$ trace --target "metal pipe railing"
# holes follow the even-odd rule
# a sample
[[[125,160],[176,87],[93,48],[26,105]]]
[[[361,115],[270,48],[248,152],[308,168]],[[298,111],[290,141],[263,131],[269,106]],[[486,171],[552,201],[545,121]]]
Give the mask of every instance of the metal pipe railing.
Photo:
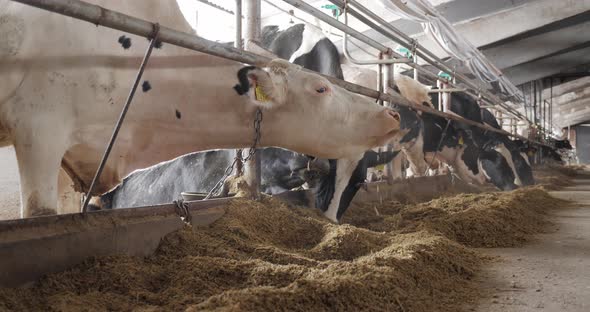
[[[348,47],[348,36],[346,32],[344,32],[342,42],[342,48],[344,56],[352,63],[358,65],[379,65],[401,63],[408,63],[413,61],[407,58],[395,59],[390,57],[370,60],[358,60],[353,57],[349,54]],[[344,26],[348,27],[348,8],[349,7],[345,6],[343,11],[344,19]],[[388,53],[389,56],[392,53]]]
[[[150,37],[153,33],[154,23],[150,22],[78,0],[12,0],[24,4],[92,23],[93,25],[106,27],[123,31],[144,37]],[[194,35],[181,32],[162,26],[159,32],[159,41],[239,62],[262,66],[269,62],[270,58],[234,48],[230,46],[205,39]],[[463,118],[453,114],[444,113],[424,105],[417,105],[410,102],[399,94],[393,92],[389,94],[384,93],[332,77],[321,75],[333,84],[349,91],[379,100],[392,102],[400,105],[479,128],[543,145],[543,143],[534,141],[519,135],[513,135],[508,132],[501,130]],[[301,69],[306,72],[319,74],[309,70]]]
[[[350,9],[350,13],[359,20],[390,39],[409,49],[416,50],[415,54],[440,70],[451,73],[477,93],[484,93],[488,101],[497,103],[509,112],[517,117],[524,119],[520,113],[505,105],[496,97],[483,89],[470,79],[463,75],[455,72],[433,53],[427,50],[413,39],[397,29],[374,13],[364,7],[354,0],[329,0],[333,3],[340,6],[346,6],[346,2],[354,6],[361,12],[378,23],[374,23],[354,9]],[[418,64],[408,64],[415,69]],[[478,95],[474,93],[471,95],[475,97]]]
[[[331,26],[338,29],[344,33],[346,33],[358,40],[383,53],[391,53],[394,58],[404,59],[403,56],[395,52],[391,52],[391,50],[380,43],[344,24],[335,20],[328,15],[318,10],[312,6],[300,0],[282,0],[285,2],[317,18]],[[414,68],[421,73],[428,77],[435,80],[439,78],[437,75],[411,62],[407,65]],[[375,28],[377,30],[384,29],[373,22],[370,26]]]
[[[385,53],[389,50],[387,47],[375,40],[357,31],[356,30],[337,21],[333,18],[323,12],[308,4],[302,1],[296,0],[282,0],[296,8],[301,10],[317,18],[325,23],[338,29],[348,34],[358,40],[374,48],[380,52]],[[394,58],[402,58],[402,56],[394,52]]]
[[[452,69],[433,53],[417,43],[410,37],[360,4],[355,0],[330,0],[333,4],[344,6],[347,2],[355,7],[370,18],[384,26],[380,27],[363,16],[354,10],[349,11],[358,19],[390,39],[409,49],[414,47],[417,51],[416,54],[424,58],[426,62],[430,63],[437,68],[446,72],[456,72]],[[458,78],[470,88],[474,90],[473,92],[466,92],[475,97],[479,96],[475,92],[484,94],[486,102],[492,104],[496,103],[508,113],[519,119],[525,120],[530,123],[532,122],[528,118],[518,111],[506,104],[495,95],[488,91],[484,90],[473,81],[467,77],[461,74],[456,73],[453,75]],[[540,129],[547,134],[546,126]],[[429,56],[425,59],[423,54]],[[390,31],[389,36],[386,32]],[[452,82],[454,86],[455,81]],[[400,38],[406,41],[400,40]]]

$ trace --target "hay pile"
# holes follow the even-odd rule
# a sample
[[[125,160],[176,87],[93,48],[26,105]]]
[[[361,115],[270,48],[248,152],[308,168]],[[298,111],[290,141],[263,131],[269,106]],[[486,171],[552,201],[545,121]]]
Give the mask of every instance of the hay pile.
[[[355,225],[376,231],[388,231],[402,233],[424,231],[445,237],[470,247],[508,247],[517,246],[527,241],[531,234],[539,233],[547,224],[545,217],[545,211],[550,208],[562,206],[567,202],[552,197],[542,189],[532,187],[509,192],[498,192],[475,194],[462,194],[451,197],[443,197],[429,202],[403,206],[398,202],[389,202],[377,207],[369,203],[347,215],[345,221]],[[386,212],[380,216],[375,215],[375,209]]]
[[[557,190],[569,186],[573,184],[572,179],[578,176],[583,175],[579,168],[571,166],[546,165],[542,166],[534,167],[533,172],[535,180],[537,186],[545,190]]]
[[[280,310],[303,311],[353,310],[380,311],[458,311],[464,303],[477,300],[472,279],[483,259],[466,246],[513,246],[526,240],[527,235],[541,231],[545,223],[543,212],[554,205],[563,204],[540,189],[531,188],[508,193],[465,194],[442,198],[425,203],[403,205],[395,201],[379,205],[369,204],[351,208],[341,226],[329,223],[315,210],[290,207],[274,199],[265,198],[262,202],[236,201],[228,205],[226,215],[208,227],[184,229],[166,236],[153,256],[143,259],[121,256],[92,259],[66,272],[47,276],[29,288],[0,289],[0,311],[271,311]]]

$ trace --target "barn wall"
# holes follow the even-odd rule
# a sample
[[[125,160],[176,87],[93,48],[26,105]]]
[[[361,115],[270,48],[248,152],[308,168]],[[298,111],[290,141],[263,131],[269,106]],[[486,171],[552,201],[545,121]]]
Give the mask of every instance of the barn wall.
[[[590,164],[590,124],[588,125],[581,125],[576,127],[576,134],[575,139],[578,157],[580,162],[586,164]]]

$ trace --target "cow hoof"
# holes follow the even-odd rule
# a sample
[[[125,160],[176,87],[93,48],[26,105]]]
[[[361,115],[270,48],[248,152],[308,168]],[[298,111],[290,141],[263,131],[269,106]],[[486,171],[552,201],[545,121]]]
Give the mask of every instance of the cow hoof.
[[[324,213],[324,216],[332,223],[338,225],[340,224],[339,220],[335,217],[337,216],[332,216],[326,213]]]

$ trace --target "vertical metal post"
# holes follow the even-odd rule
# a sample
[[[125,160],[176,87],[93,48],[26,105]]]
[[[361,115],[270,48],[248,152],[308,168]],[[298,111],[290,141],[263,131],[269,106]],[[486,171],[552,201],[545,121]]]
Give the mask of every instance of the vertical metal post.
[[[445,109],[443,105],[442,93],[439,93],[438,96],[438,104],[437,102],[438,108],[439,110],[445,112]],[[439,78],[436,82],[436,85],[438,89],[442,89],[442,82]]]
[[[383,71],[382,88],[384,93],[390,93],[394,86],[394,64],[386,64],[388,65],[381,64]],[[401,178],[401,157],[397,156],[399,157],[395,157],[393,161],[386,164],[385,169],[388,183],[392,184],[395,178]],[[383,54],[384,58],[389,59],[393,58],[390,52]],[[391,151],[393,150],[391,145],[387,145],[387,151]],[[391,107],[392,103],[388,102],[387,106]]]
[[[532,82],[533,86],[533,122],[535,125],[539,124],[539,120],[537,120],[537,82],[535,81]]]
[[[244,41],[243,43],[246,50],[250,50],[251,44],[260,42],[261,33],[261,0],[244,0],[244,14],[245,18],[244,37]],[[261,160],[260,153],[256,152],[253,156],[245,165],[245,177],[247,182],[254,194],[255,199],[260,199],[261,169]]]
[[[243,4],[245,20],[244,35],[244,45],[246,50],[250,50],[248,45],[252,42],[256,43],[260,41],[261,33],[261,0],[244,0]]]
[[[134,82],[115,126],[108,144],[103,154],[102,158],[85,198],[82,208],[82,213],[86,213],[89,202],[91,199],[95,186],[98,181],[110,154],[128,110],[132,101],[144,71],[158,38],[159,28],[160,28],[158,24],[154,24],[154,31],[147,50],[146,51],[143,59],[138,71]]]
[[[511,119],[512,125],[512,133],[513,135],[517,135],[518,133],[518,128],[517,126],[518,120],[517,120],[514,118]]]
[[[235,31],[236,31],[235,36],[236,34],[234,46],[239,49],[243,49],[242,38],[242,0],[235,0]]]
[[[418,68],[414,68],[413,72],[414,80],[418,81],[419,79],[419,73],[417,69]],[[418,65],[418,57],[416,52],[414,50],[413,56],[413,60],[414,64]]]
[[[242,0],[235,0],[235,34],[234,47],[238,49],[243,49],[242,24]],[[242,149],[236,149],[236,166],[235,170],[236,174],[243,174],[243,165],[242,161],[243,151]]]
[[[439,97],[442,98],[442,102],[443,112],[450,112],[450,97],[451,93],[447,92],[443,92]],[[448,83],[445,81],[443,82],[441,82],[441,88],[444,89],[448,89],[449,87]]]
[[[550,118],[550,130],[552,133],[553,129],[553,78],[550,78],[550,114],[549,112]]]

